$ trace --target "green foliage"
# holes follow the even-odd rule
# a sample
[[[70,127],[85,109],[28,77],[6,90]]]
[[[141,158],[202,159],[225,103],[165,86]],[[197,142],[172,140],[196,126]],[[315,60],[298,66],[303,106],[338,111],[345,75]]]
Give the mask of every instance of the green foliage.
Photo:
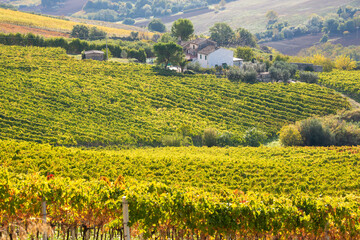
[[[244,140],[244,144],[247,146],[255,147],[259,147],[262,143],[264,143],[267,138],[266,133],[256,128],[251,128],[246,131],[243,138]]]
[[[174,133],[176,134],[168,135],[164,136],[162,139],[162,145],[170,147],[170,146],[175,147],[186,146],[190,146],[192,145],[192,141],[190,137],[182,135],[183,134]]]
[[[125,18],[127,19],[124,19],[122,23],[128,25],[134,25],[135,24],[135,20],[130,18]]]
[[[154,51],[157,58],[157,60],[156,60],[158,64],[164,64],[164,68],[166,69],[169,63],[176,65],[181,61],[183,60],[183,50],[181,46],[173,42],[165,43],[160,42],[154,45]]]
[[[217,141],[218,146],[224,147],[227,146],[236,146],[240,145],[241,142],[239,138],[234,134],[230,132],[226,131],[227,132],[219,133],[218,132]]]
[[[319,78],[318,74],[313,72],[301,71],[299,72],[300,80],[301,81],[308,83],[317,83]]]
[[[212,128],[207,128],[209,129],[205,129],[202,137],[203,143],[204,146],[210,147],[217,146],[217,142],[218,134],[217,130]]]
[[[106,32],[97,28],[98,27],[91,27],[89,31],[89,40],[94,40],[105,39],[106,37]]]
[[[273,79],[278,80],[287,81],[291,78],[295,76],[297,70],[297,66],[292,64],[280,61],[281,62],[277,61],[269,68],[269,72],[272,78]]]
[[[84,39],[88,39],[89,37],[89,28],[87,26],[83,25],[75,25],[73,28],[71,33],[70,36],[74,38]]]
[[[209,29],[210,35],[211,40],[215,41],[220,46],[226,46],[233,42],[235,35],[234,31],[231,28],[228,24],[224,23],[215,23],[214,26],[213,26]]]
[[[160,19],[153,19],[148,25],[148,29],[151,31],[161,32],[165,32],[166,31],[166,27]]]
[[[333,44],[329,42],[324,44],[314,46],[307,49],[301,51],[299,54],[302,57],[311,57],[316,53],[318,54],[316,55],[321,55],[329,59],[334,60],[338,57],[344,55],[344,56],[348,56],[352,59],[356,61],[360,61],[360,46],[351,46],[345,47],[340,44]]]
[[[284,126],[280,132],[280,139],[283,145],[288,146],[328,146],[332,145],[339,146],[344,146],[346,145],[351,146],[360,144],[360,128],[359,124],[360,116],[359,109],[354,111],[347,111],[337,115],[332,115],[321,118],[312,118],[300,121],[293,125]]]
[[[246,46],[254,48],[257,47],[257,40],[253,34],[251,32],[246,29],[242,28],[238,28],[235,33],[235,38],[234,43],[241,46]]]
[[[237,47],[235,52],[235,56],[238,58],[240,58],[244,60],[245,61],[250,61],[255,58],[255,54],[253,50],[251,49],[253,48],[247,47]]]
[[[177,19],[173,24],[171,28],[171,32],[174,37],[178,38],[183,41],[185,41],[189,39],[190,37],[194,32],[194,27],[191,21],[187,19]]]
[[[0,196],[4,201],[0,202],[0,223],[4,228],[2,234],[7,231],[13,232],[38,219],[42,200],[47,201],[47,216],[58,234],[57,238],[66,239],[68,229],[84,230],[84,222],[96,228],[87,230],[91,236],[102,229],[106,231],[122,228],[122,196],[126,195],[129,204],[131,228],[133,232],[142,232],[145,237],[156,234],[165,238],[168,231],[173,230],[176,238],[179,231],[199,229],[210,237],[216,238],[219,227],[222,234],[245,234],[251,238],[295,238],[301,232],[306,233],[307,238],[315,239],[325,234],[331,238],[347,239],[351,235],[354,239],[359,237],[359,211],[358,190],[359,179],[353,177],[360,168],[357,163],[359,156],[359,147],[277,148],[171,148],[135,149],[116,151],[93,151],[14,141],[0,141],[0,164],[5,167],[0,168]]]
[[[296,125],[287,125],[283,127],[282,127],[279,133],[279,138],[282,145],[287,146],[302,146],[303,144],[303,140],[298,128]]]
[[[314,85],[304,84],[256,84],[232,83],[228,80],[210,75],[189,75],[173,74],[165,77],[160,70],[147,65],[135,64],[121,64],[113,62],[79,61],[67,56],[64,50],[59,48],[45,48],[9,46],[0,46],[0,90],[2,98],[0,98],[0,130],[2,139],[16,139],[60,145],[94,146],[113,145],[146,145],[159,146],[163,136],[173,133],[179,126],[186,124],[191,126],[194,136],[202,134],[203,129],[210,125],[221,131],[227,130],[240,137],[249,127],[255,127],[273,136],[288,122],[306,118],[314,114],[326,115],[349,106],[345,99],[331,90]]]
[[[327,87],[332,88],[340,92],[342,92],[358,101],[360,101],[359,93],[360,85],[359,81],[358,80],[360,77],[360,71],[351,71],[333,70],[332,72],[324,73],[320,73],[319,83]]]
[[[327,34],[324,34],[320,40],[320,43],[324,43],[328,42],[329,37],[328,36]]]
[[[309,146],[329,146],[333,144],[334,142],[334,136],[333,134],[327,126],[323,125],[321,121],[319,119],[315,118],[312,118],[301,121],[299,127],[299,131],[303,139],[304,143],[304,145]]]

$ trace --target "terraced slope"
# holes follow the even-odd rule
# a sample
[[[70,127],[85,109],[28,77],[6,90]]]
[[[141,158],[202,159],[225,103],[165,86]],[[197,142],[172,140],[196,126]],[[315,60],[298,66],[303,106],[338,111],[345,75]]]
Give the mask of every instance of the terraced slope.
[[[353,98],[357,101],[359,102],[360,100],[360,71],[346,71],[334,70],[334,71],[327,73],[322,73],[320,76],[319,83],[327,87],[334,89],[347,95]]]
[[[188,76],[179,75],[165,76],[153,67],[139,64],[125,64],[91,61],[78,61],[67,56],[63,50],[31,47],[1,46],[0,52],[0,130],[2,139],[17,139],[63,145],[79,145],[90,146],[120,144],[133,145],[158,145],[162,137],[175,131],[184,126],[188,128],[190,136],[199,136],[205,128],[212,127],[240,135],[250,127],[257,127],[265,131],[270,135],[275,135],[283,124],[315,115],[322,115],[334,113],[338,110],[349,106],[348,102],[332,90],[314,85],[300,83],[292,84],[273,83],[267,84],[235,84],[227,80],[204,75]]]

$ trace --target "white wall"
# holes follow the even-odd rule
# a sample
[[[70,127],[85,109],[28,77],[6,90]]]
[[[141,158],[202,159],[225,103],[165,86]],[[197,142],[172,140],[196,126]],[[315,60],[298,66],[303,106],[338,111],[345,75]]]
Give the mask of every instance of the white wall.
[[[204,55],[205,54],[200,54],[198,52],[197,57],[197,61],[200,63],[201,67],[205,68],[208,67],[208,61],[209,60],[205,60],[205,56],[206,56],[206,59],[208,59],[208,56]],[[201,59],[200,56],[200,55],[201,55]]]
[[[233,51],[227,49],[221,48],[209,54],[207,60],[208,67],[215,67],[215,65],[222,66],[223,63],[225,63],[229,66],[233,66]]]

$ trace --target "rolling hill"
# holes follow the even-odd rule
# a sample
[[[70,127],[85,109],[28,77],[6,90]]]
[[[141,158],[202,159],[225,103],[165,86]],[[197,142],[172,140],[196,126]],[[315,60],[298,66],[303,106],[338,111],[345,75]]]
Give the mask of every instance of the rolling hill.
[[[81,20],[78,20],[78,22],[70,21],[66,19],[56,18],[45,16],[16,11],[5,9],[0,8],[0,32],[9,33],[32,33],[47,36],[53,37],[62,36],[68,36],[72,29],[74,25],[78,25]],[[111,27],[107,26],[107,24],[102,22],[96,21],[92,21],[91,24],[82,23],[90,27],[95,26],[108,33],[109,36],[124,37],[130,36],[132,31],[137,31],[146,36],[150,37],[154,34],[143,29],[131,26],[120,24],[111,24]]]
[[[213,127],[221,131],[229,131],[240,136],[249,128],[256,127],[264,131],[270,136],[274,136],[284,124],[314,115],[325,115],[350,106],[348,102],[332,90],[305,83],[285,84],[281,83],[257,84],[233,83],[226,79],[203,75],[190,76],[173,74],[147,65],[135,64],[122,64],[111,62],[79,61],[67,56],[64,51],[60,49],[8,46],[0,46],[0,77],[5,80],[0,82],[0,130],[2,139],[17,139],[63,145],[95,146],[102,145],[159,145],[163,136],[176,132],[184,126],[189,129],[190,136],[196,139],[200,137],[204,129]]]

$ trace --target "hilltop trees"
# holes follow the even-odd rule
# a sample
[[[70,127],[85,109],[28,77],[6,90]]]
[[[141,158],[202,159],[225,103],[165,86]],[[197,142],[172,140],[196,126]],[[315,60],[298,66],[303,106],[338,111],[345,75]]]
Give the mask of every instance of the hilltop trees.
[[[188,40],[193,33],[194,33],[194,29],[193,25],[191,21],[187,19],[179,19],[173,23],[171,30],[172,35],[177,38],[178,38],[183,41]]]
[[[166,30],[166,28],[162,21],[159,19],[154,19],[148,24],[148,28],[150,31],[165,32]]]
[[[235,43],[241,46],[246,46],[253,47],[253,48],[257,46],[257,40],[255,36],[249,31],[246,29],[242,28],[238,28],[235,33]]]
[[[92,40],[104,39],[106,36],[106,32],[97,28],[98,27],[92,27],[90,28],[84,25],[75,25],[73,28],[71,33],[70,36],[74,38],[77,38],[85,40],[87,39]]]
[[[229,45],[233,40],[235,36],[235,34],[234,32],[228,24],[224,23],[215,23],[214,26],[209,29],[210,33],[210,38],[215,41],[220,45],[224,46],[225,45]]]
[[[85,39],[87,39],[89,36],[89,28],[87,26],[83,25],[75,25],[75,27],[74,25],[71,33],[70,36],[74,38]]]

